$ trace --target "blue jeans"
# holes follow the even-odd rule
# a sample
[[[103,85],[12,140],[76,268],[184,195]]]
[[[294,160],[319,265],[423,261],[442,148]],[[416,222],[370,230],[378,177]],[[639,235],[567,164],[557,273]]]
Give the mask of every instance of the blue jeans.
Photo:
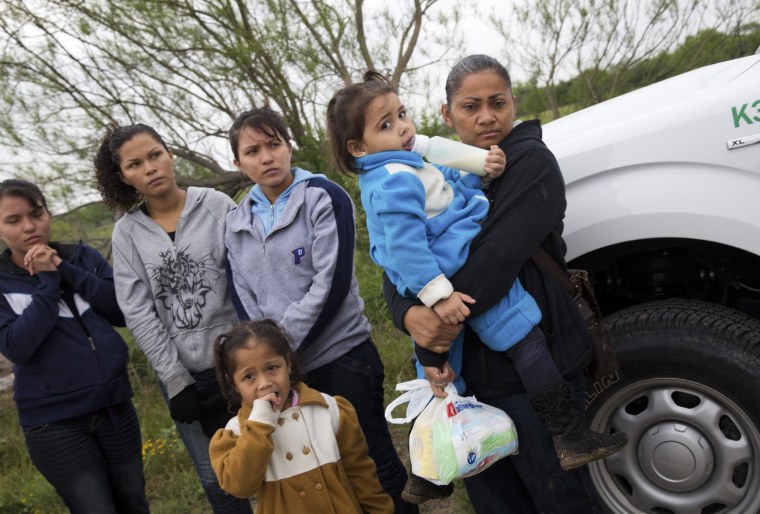
[[[89,414],[36,426],[23,427],[26,443],[31,460],[44,477],[56,490],[71,513],[136,514],[149,513],[149,507],[146,499],[142,457],[142,443],[137,413],[130,401]]]
[[[468,495],[476,512],[482,514],[585,514],[605,512],[594,489],[586,466],[568,471],[560,468],[551,436],[524,394],[492,398],[477,398],[482,402],[503,409],[514,421],[519,441],[518,454],[500,460],[479,474],[464,480]],[[585,399],[585,382],[581,374],[569,382],[582,413]]]
[[[393,498],[396,514],[412,514],[418,512],[417,506],[405,502],[399,497],[406,482],[407,473],[396,452],[385,418],[383,382],[384,378],[384,368],[377,349],[371,340],[367,340],[334,361],[308,373],[302,380],[310,387],[327,394],[346,398],[355,408],[359,422],[368,444],[369,455],[375,462],[379,479],[384,491]]]
[[[239,499],[223,491],[219,484],[210,462],[209,451],[210,438],[205,435],[200,422],[184,423],[175,421],[175,426],[190,456],[201,482],[202,487],[212,508],[213,514],[253,514],[249,499]],[[214,369],[210,369],[192,374],[199,391],[216,386],[216,377]],[[168,406],[168,395],[164,385],[159,383],[165,400]],[[230,414],[231,419],[235,414]]]

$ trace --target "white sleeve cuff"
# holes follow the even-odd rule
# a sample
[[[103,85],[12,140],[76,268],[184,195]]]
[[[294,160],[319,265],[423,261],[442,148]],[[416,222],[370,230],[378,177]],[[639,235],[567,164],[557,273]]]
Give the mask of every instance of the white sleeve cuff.
[[[418,298],[428,307],[431,307],[440,300],[448,298],[454,291],[453,286],[444,274],[440,274],[429,282],[418,294]]]
[[[274,411],[270,402],[265,400],[257,399],[253,401],[253,406],[250,416],[249,414],[248,420],[260,422],[274,426],[279,411]]]
[[[237,417],[237,415],[229,420],[225,427],[225,430],[229,430],[233,432],[233,434],[239,437],[241,434],[239,421]]]

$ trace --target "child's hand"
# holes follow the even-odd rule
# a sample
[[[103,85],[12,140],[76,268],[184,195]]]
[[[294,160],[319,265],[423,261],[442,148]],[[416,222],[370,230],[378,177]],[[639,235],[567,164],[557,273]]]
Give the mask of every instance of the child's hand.
[[[483,176],[482,181],[484,184],[488,184],[503,174],[506,166],[506,157],[502,149],[496,145],[492,145],[489,151],[484,164],[484,170],[486,174]]]
[[[469,308],[464,304],[474,304],[475,300],[471,296],[455,291],[448,298],[440,300],[433,305],[433,309],[444,322],[448,324],[453,325],[463,322],[470,313]]]
[[[431,388],[434,395],[439,398],[444,398],[448,396],[445,390],[446,385],[451,382],[456,378],[456,374],[447,361],[441,368],[435,367],[423,367],[425,377],[431,384]]]
[[[283,404],[285,399],[281,395],[271,392],[258,398],[258,399],[268,401],[271,405],[273,411],[277,411],[281,410]]]

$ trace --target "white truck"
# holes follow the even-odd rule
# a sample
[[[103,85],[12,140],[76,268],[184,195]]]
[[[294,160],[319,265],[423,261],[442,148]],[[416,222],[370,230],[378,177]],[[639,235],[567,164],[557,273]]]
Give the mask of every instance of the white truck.
[[[566,182],[568,204],[565,229],[569,266],[589,270],[621,368],[619,372],[593,384],[588,395],[588,422],[593,429],[626,431],[631,438],[626,450],[591,466],[592,479],[605,504],[612,513],[703,514],[760,512],[760,54],[700,68],[555,120],[544,127],[544,140],[557,157]]]

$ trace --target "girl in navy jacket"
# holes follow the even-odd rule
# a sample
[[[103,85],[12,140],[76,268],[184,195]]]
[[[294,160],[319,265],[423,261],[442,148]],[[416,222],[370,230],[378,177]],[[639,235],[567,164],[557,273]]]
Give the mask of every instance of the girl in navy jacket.
[[[0,352],[12,362],[15,376],[14,397],[30,457],[36,467],[55,488],[71,512],[149,513],[144,486],[140,431],[127,372],[127,345],[111,325],[124,326],[124,319],[117,304],[110,266],[96,250],[83,244],[71,245],[49,242],[51,217],[44,197],[37,186],[27,181],[11,179],[0,182],[0,239],[9,247],[0,256]]]

